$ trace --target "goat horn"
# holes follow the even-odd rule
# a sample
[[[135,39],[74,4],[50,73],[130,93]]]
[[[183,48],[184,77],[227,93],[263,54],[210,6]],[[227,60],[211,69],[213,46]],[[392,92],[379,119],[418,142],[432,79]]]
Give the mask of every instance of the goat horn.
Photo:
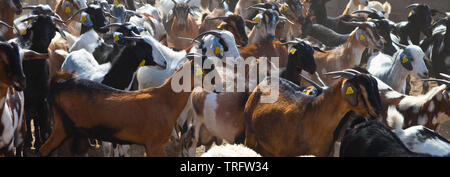
[[[405,8],[409,8],[414,7],[414,8],[419,6],[421,4],[417,3],[413,3],[415,4],[411,4]]]
[[[188,3],[192,0],[189,0],[185,3],[188,4],[190,4]]]
[[[299,74],[302,78],[315,87],[319,92],[320,94],[322,92],[323,88],[313,81],[304,76],[305,75]]]
[[[329,72],[324,74],[327,75],[340,75],[342,77],[349,79],[353,79],[356,75],[353,73],[346,71],[333,71],[335,72]]]
[[[223,20],[229,17],[225,16],[220,16],[220,17],[206,18],[206,20],[214,20],[219,19]]]
[[[73,20],[74,17],[78,14],[86,10],[88,8],[84,8],[80,9],[76,12],[64,22],[66,23],[71,22],[69,21]]]
[[[293,22],[288,19],[284,16],[280,16],[278,17],[282,20],[284,20],[292,24],[295,24]]]
[[[174,0],[171,1],[176,5],[178,3]]]
[[[0,21],[0,25],[6,26],[8,28],[12,29],[15,28],[11,26],[6,23],[7,22]]]
[[[346,69],[343,71],[350,72],[356,74],[362,74],[360,72],[354,69]]]
[[[300,42],[298,41],[289,41],[285,42],[277,45],[283,45],[296,44]]]
[[[395,41],[391,41],[399,47],[403,49],[405,49],[407,46],[399,43]]]
[[[37,15],[34,15],[30,16],[20,21],[23,22],[28,21],[28,20],[37,18],[39,16]]]
[[[251,6],[246,9],[250,9],[250,8],[259,10],[263,11],[267,11],[267,9],[259,7],[257,7]]]
[[[191,38],[178,37],[179,39],[191,41],[192,43],[196,42],[194,43],[200,43],[200,42]]]
[[[316,70],[315,74],[318,80],[322,85],[324,87],[326,87],[326,85],[320,77],[317,71]]]
[[[220,33],[214,30],[210,30],[212,31],[207,31],[200,34],[192,40],[197,40],[199,38],[209,34],[216,35],[220,35]]]
[[[450,82],[446,80],[440,79],[422,79],[422,81],[427,82],[431,81],[435,81],[439,83],[437,84],[444,84],[450,87]]]
[[[58,17],[51,16],[53,17],[51,17],[53,21],[61,23],[65,25],[65,21],[62,20],[57,18]]]
[[[255,4],[248,7],[245,9],[247,10],[251,8],[257,7],[261,8],[260,7],[265,5],[265,3],[257,3],[259,4]]]
[[[128,10],[126,10],[125,13],[130,14],[136,16],[140,18],[142,18],[142,16],[138,14],[134,11]]]
[[[116,20],[118,19],[118,18],[112,15],[108,12],[104,12],[105,14],[105,16],[112,18]]]
[[[450,75],[444,74],[445,73],[440,73],[441,76],[445,77],[445,78],[450,80]]]
[[[110,28],[111,27],[115,27],[120,26],[118,27],[129,24],[130,23],[121,24],[123,23],[112,23],[110,24],[109,24],[105,26],[101,27],[101,29]]]

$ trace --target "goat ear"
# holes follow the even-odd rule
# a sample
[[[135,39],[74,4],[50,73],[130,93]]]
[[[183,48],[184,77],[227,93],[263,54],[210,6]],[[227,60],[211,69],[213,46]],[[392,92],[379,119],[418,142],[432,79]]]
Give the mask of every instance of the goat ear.
[[[353,106],[357,106],[358,104],[358,90],[356,86],[355,88],[355,85],[351,83],[348,80],[343,84],[343,88],[342,86],[341,91],[345,99],[349,104]]]
[[[400,61],[403,67],[410,71],[414,69],[413,68],[411,61],[412,57],[411,57],[405,53],[407,51],[404,51],[400,56]]]

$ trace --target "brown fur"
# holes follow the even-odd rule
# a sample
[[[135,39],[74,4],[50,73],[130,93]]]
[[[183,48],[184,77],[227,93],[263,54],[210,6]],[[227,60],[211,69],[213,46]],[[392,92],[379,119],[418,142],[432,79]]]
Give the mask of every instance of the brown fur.
[[[360,84],[359,87],[362,93],[357,96],[359,100],[357,107],[351,106],[344,98],[346,93],[341,89],[348,80],[344,79],[340,79],[336,84],[332,86],[317,98],[287,95],[282,89],[280,92],[280,96],[277,102],[269,104],[264,104],[260,103],[261,96],[269,94],[260,91],[260,85],[256,90],[249,98],[245,107],[246,121],[246,136],[245,145],[253,149],[257,152],[264,156],[296,156],[310,154],[317,156],[326,156],[329,154],[331,145],[333,142],[333,132],[341,119],[346,112],[352,110],[361,114],[367,116],[369,111],[373,114],[373,108],[365,109],[362,99],[367,100],[367,93]]]
[[[192,45],[192,43],[191,42],[186,40],[180,39],[177,37],[191,38],[195,38],[199,33],[199,27],[194,18],[189,14],[186,20],[186,26],[184,30],[183,31],[179,30],[176,24],[176,18],[178,17],[174,17],[173,22],[171,26],[170,33],[168,37],[168,42],[172,44],[174,46],[168,46],[173,48],[176,50],[181,50],[186,48]]]
[[[271,44],[266,41],[262,41],[257,43],[248,45],[240,49],[240,53],[243,58],[245,59],[249,57],[253,57],[257,58],[262,57],[267,57],[269,61],[271,61],[271,57],[279,57],[279,67],[282,68],[286,66],[288,58],[288,52],[287,54],[288,49],[284,46],[278,45],[281,44],[279,41],[272,41]]]
[[[40,152],[43,156],[47,156],[57,147],[62,143],[72,131],[65,129],[64,122],[68,117],[75,127],[88,129],[97,126],[104,126],[115,130],[112,136],[118,140],[138,144],[144,145],[148,156],[166,156],[163,147],[168,142],[177,118],[182,111],[191,93],[187,92],[174,93],[171,87],[171,81],[173,76],[170,76],[163,85],[157,88],[151,88],[133,92],[105,91],[98,91],[93,94],[87,94],[87,92],[73,88],[57,93],[54,97],[54,103],[52,104],[54,120],[54,127],[52,133],[49,138],[41,148]],[[57,79],[66,79],[70,76],[62,76],[58,73],[52,83]],[[176,74],[185,67],[192,67],[193,62],[187,62]],[[194,73],[191,73],[191,87],[193,87]]]
[[[65,7],[62,6],[63,4],[66,0],[60,0],[56,5],[55,7],[54,5],[55,13],[58,14],[61,18],[61,19],[65,21],[69,19],[73,14],[77,12],[80,8],[77,4],[72,1],[68,1],[69,3],[68,7],[72,10],[71,11],[70,13],[65,13]],[[79,36],[80,31],[78,31],[76,27],[77,23],[76,21],[80,21],[78,20],[71,20],[68,25],[68,29],[72,35]],[[80,15],[77,15],[78,16],[74,18],[76,19],[80,19]]]
[[[16,9],[10,8],[8,1],[9,0],[2,0],[0,3],[0,7],[2,7],[1,11],[0,12],[0,20],[6,23],[11,26],[14,24],[14,18],[16,14]],[[8,29],[3,35],[3,36],[5,40],[9,40],[15,37],[15,35],[13,29],[9,29],[8,27]],[[0,28],[5,28],[6,30],[6,27],[1,27]]]

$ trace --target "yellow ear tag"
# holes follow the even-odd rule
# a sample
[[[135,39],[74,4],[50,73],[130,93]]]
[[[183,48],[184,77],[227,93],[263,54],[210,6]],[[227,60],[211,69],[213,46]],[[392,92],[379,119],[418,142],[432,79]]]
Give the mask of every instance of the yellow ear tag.
[[[293,49],[289,52],[293,55],[296,53],[297,49]]]
[[[259,17],[255,17],[255,22],[259,22],[260,18]]]
[[[70,7],[66,7],[65,10],[66,15],[67,14],[71,12],[71,11]]]
[[[217,28],[217,29],[221,29],[223,25],[223,23],[222,23],[218,25]]]
[[[348,87],[346,93],[346,95],[350,95],[354,94],[354,92],[352,88],[353,87]]]
[[[221,54],[222,51],[221,51],[220,47],[216,47],[215,50],[215,54],[217,55]]]
[[[258,3],[262,3],[262,1],[260,0],[258,0]]]
[[[450,101],[450,93],[448,93],[448,101]]]
[[[362,33],[359,38],[361,41],[365,40],[365,37]]]
[[[22,35],[26,35],[27,33],[27,28],[25,28]]]
[[[203,73],[202,69],[198,68],[196,68],[195,74],[196,76],[200,76],[204,74]]]
[[[411,11],[408,16],[409,17],[413,16],[412,15],[412,11]]]
[[[402,63],[405,63],[409,61],[408,58],[404,57],[402,59]]]
[[[306,95],[310,95],[310,94],[312,91],[311,90],[307,90],[305,93]]]
[[[86,21],[87,19],[85,15],[84,15],[81,17],[81,21],[82,23]]]
[[[372,18],[368,17],[370,18],[365,19],[368,21],[372,20]]]
[[[119,35],[117,33],[114,37],[114,42],[116,42],[120,40]]]
[[[139,67],[143,67],[145,65],[146,61],[147,60],[142,60],[142,61],[139,65]]]
[[[288,10],[288,6],[284,6],[283,9],[284,12],[287,12]]]
[[[118,0],[116,0],[112,3],[115,5],[119,5],[119,4]]]

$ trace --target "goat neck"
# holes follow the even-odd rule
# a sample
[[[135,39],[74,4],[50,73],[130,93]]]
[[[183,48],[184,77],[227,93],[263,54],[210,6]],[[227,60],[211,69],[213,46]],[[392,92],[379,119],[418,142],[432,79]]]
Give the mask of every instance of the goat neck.
[[[410,75],[409,71],[402,66],[398,60],[400,60],[400,56],[398,55],[404,50],[401,50],[394,55],[394,60],[391,67],[387,73],[386,74],[387,77],[382,79],[385,83],[389,85],[396,90],[402,90],[403,93],[406,87],[406,83],[405,81],[407,76]]]
[[[349,38],[347,43],[346,43],[342,52],[343,56],[343,59],[347,59],[345,60],[340,62],[342,68],[351,68],[360,64],[362,55],[364,51],[367,48],[358,39],[356,35],[359,28],[356,28],[351,34]],[[353,61],[350,60],[353,59]]]

